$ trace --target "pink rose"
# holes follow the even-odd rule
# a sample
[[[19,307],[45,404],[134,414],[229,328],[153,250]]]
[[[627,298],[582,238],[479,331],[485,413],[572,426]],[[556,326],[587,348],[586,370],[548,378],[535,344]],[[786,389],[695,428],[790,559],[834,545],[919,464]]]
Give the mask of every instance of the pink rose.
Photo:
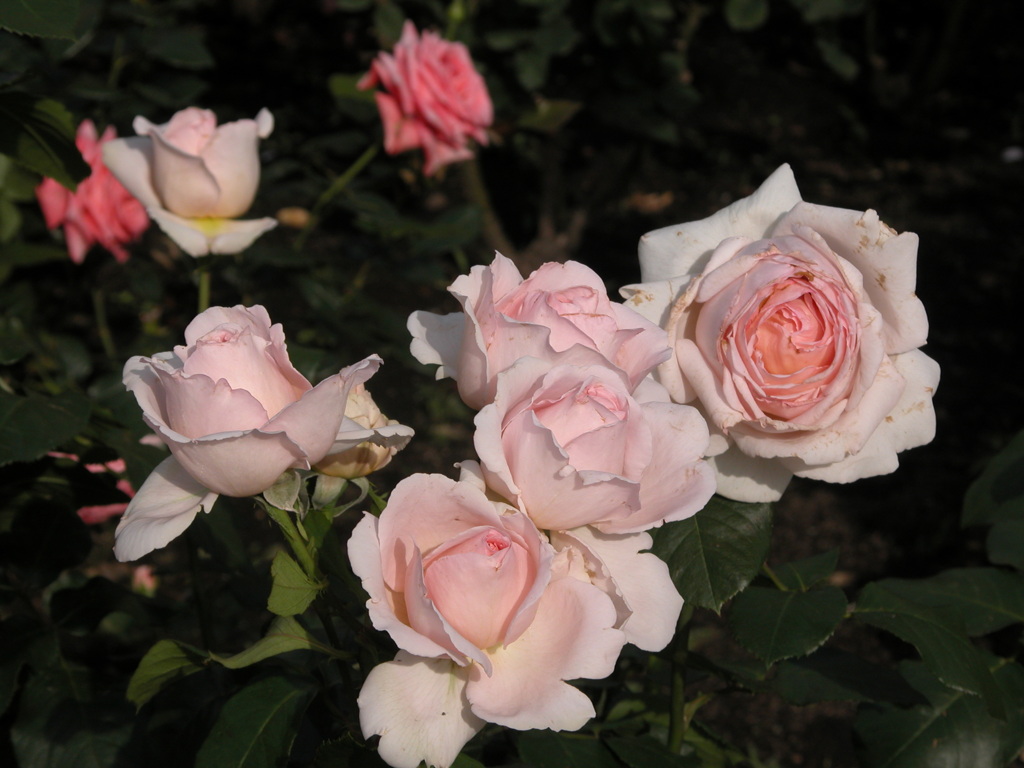
[[[153,219],[186,252],[196,257],[214,253],[235,253],[245,249],[259,236],[276,225],[274,218],[237,221],[252,205],[260,179],[259,140],[268,136],[274,128],[270,111],[262,109],[254,120],[240,120],[218,126],[214,112],[191,107],[176,113],[166,124],[156,125],[143,117],[136,117],[133,126],[139,137],[117,140],[104,146],[104,159],[110,169],[135,197],[143,203]]]
[[[782,167],[756,193],[705,220],[647,234],[640,245],[645,284],[628,288],[630,303],[647,316],[665,323],[674,349],[673,359],[659,368],[658,377],[678,403],[695,400],[712,428],[711,454],[717,471],[719,493],[745,502],[778,499],[793,474],[840,483],[894,471],[898,452],[931,441],[935,426],[932,398],[938,383],[938,366],[919,350],[928,335],[925,309],[915,294],[917,236],[911,233],[898,234],[881,222],[874,211],[861,212],[802,203],[787,165]]]
[[[439,363],[438,377],[449,376],[457,379],[460,394],[466,403],[477,410],[494,399],[497,375],[522,357],[531,356],[542,360],[615,366],[625,372],[631,391],[657,365],[670,357],[666,334],[656,325],[626,306],[609,301],[603,282],[593,270],[577,262],[544,264],[524,281],[513,262],[498,253],[490,267],[477,266],[455,280],[448,290],[460,301],[465,312],[440,315],[421,311],[412,313],[407,324],[413,337],[411,352],[422,364]]]
[[[397,485],[379,519],[367,514],[356,527],[347,547],[351,564],[369,595],[367,606],[374,627],[388,632],[400,649],[396,659],[373,668],[358,697],[363,735],[381,734],[379,749],[382,759],[398,768],[414,768],[423,760],[433,766],[448,766],[486,721],[518,729],[578,730],[595,712],[588,697],[563,681],[579,678],[602,678],[611,673],[625,639],[615,627],[616,610],[609,596],[600,588],[570,572],[581,568],[567,553],[557,554],[525,514],[488,498],[474,462],[465,462],[459,483],[439,475],[412,475]]]
[[[406,21],[401,38],[391,54],[382,51],[374,61],[370,70],[357,84],[361,90],[381,85],[384,90],[375,94],[383,125],[385,150],[391,155],[422,147],[425,159],[424,173],[431,176],[442,166],[471,158],[474,154],[468,145],[471,138],[484,145],[488,143],[486,128],[493,122],[493,108],[485,83],[475,68],[466,47],[460,43],[445,41],[435,33],[426,30],[420,36],[411,21]]]
[[[638,402],[618,370],[595,366],[554,365],[525,357],[500,374],[495,401],[477,413],[474,442],[489,487],[520,507],[541,529],[566,530],[590,524],[607,533],[636,532],[696,514],[715,492],[712,470],[701,459],[708,445],[708,428],[696,409],[667,402]]]
[[[208,511],[219,494],[242,497],[259,494],[271,486],[285,469],[308,469],[332,451],[354,446],[367,439],[367,431],[358,426],[350,433],[344,418],[349,389],[371,377],[382,361],[374,355],[313,386],[290,364],[281,325],[272,325],[264,307],[212,307],[195,318],[185,330],[186,345],[152,357],[132,357],[125,366],[123,379],[142,407],[144,420],[169,447],[172,455],[158,466],[139,490],[118,527],[115,553],[120,560],[133,560],[166,543],[186,529],[201,507]]]
[[[118,477],[115,486],[128,500],[135,496],[135,491],[128,479],[124,477],[127,468],[123,459],[118,458],[104,463],[88,463],[83,466],[87,471],[94,474],[111,474]],[[78,508],[75,512],[83,522],[88,525],[99,524],[124,513],[128,506],[129,501],[98,505],[89,505]],[[48,455],[55,458],[65,458],[77,463],[81,461],[78,455],[51,451]]]
[[[93,122],[87,119],[80,124],[76,132],[76,145],[91,170],[91,175],[78,185],[76,191],[72,192],[53,179],[47,178],[37,187],[36,194],[48,228],[53,229],[63,225],[68,254],[74,263],[82,263],[88,250],[96,243],[112,253],[118,262],[124,263],[130,256],[124,246],[138,239],[149,226],[149,219],[144,208],[109,171],[101,157],[102,146],[115,139],[117,131],[110,125],[100,137]]]

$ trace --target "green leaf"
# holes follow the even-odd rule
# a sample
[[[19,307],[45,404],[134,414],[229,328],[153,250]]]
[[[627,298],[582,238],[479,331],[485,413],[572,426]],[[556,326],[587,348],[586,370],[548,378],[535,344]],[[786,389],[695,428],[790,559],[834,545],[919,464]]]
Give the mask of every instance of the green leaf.
[[[1006,721],[991,717],[981,700],[946,687],[921,662],[902,662],[901,670],[906,679],[928,699],[928,705],[907,709],[886,705],[863,707],[855,723],[855,732],[859,736],[861,765],[867,768],[1000,768],[1011,762],[1024,746],[1024,667],[1006,660],[995,660],[989,665],[1008,714]]]
[[[995,568],[963,568],[946,570],[933,577],[918,580],[886,579],[877,583],[886,589],[920,605],[940,607],[947,606],[960,616],[968,635],[977,636],[988,634],[1013,624],[1024,622],[1024,575]]]
[[[719,612],[723,604],[746,586],[758,572],[768,552],[771,528],[771,505],[738,503],[715,496],[701,512],[685,520],[668,523],[653,531],[654,541],[651,551],[667,563],[674,583],[687,603]]]
[[[210,653],[210,658],[225,667],[235,669],[246,667],[273,656],[296,650],[315,650],[335,656],[345,655],[317,642],[302,625],[293,617],[278,616],[272,623],[265,636],[244,651],[229,657],[222,657]]]
[[[825,701],[885,702],[903,706],[926,703],[926,699],[906,682],[900,674],[891,668],[870,663],[851,653],[831,648],[821,648],[805,658],[784,661],[779,666],[770,687],[790,704],[803,705]]]
[[[0,245],[0,283],[8,277],[12,269],[23,266],[31,266],[52,261],[64,261],[69,258],[66,249],[54,245],[27,243],[18,241]]]
[[[986,548],[989,559],[992,563],[1011,566],[1019,571],[1024,571],[1024,520],[1009,520],[995,523],[990,530],[986,540]]]
[[[1024,430],[1015,436],[1008,446],[991,459],[980,476],[969,488],[965,496],[961,522],[962,526],[989,524],[1007,520],[1024,520]]]
[[[313,687],[305,681],[277,676],[260,680],[244,688],[226,702],[197,756],[195,768],[276,768],[285,764],[298,729],[298,723],[314,692]]]
[[[309,579],[302,569],[289,554],[279,550],[271,564],[272,588],[268,601],[268,609],[279,616],[291,616],[303,613],[317,596],[324,585]]]
[[[604,741],[620,761],[630,768],[700,768],[700,762],[694,754],[685,756],[669,752],[665,745],[650,737],[608,737]]]
[[[88,398],[77,391],[67,391],[52,397],[33,395],[22,397],[0,391],[0,466],[16,461],[31,461],[39,458],[81,432],[87,424],[91,406]]]
[[[19,34],[62,39],[74,39],[74,28],[79,15],[79,0],[4,0],[0,12],[0,28]]]
[[[726,0],[724,11],[726,21],[732,29],[739,31],[748,31],[756,29],[766,23],[769,13],[768,0]]]
[[[581,737],[574,734],[563,734],[550,731],[527,731],[519,736],[517,747],[520,758],[531,768],[620,768],[619,763],[602,742],[594,738]]]
[[[204,42],[201,34],[197,31],[180,27],[170,27],[156,26],[143,29],[140,35],[140,42],[146,53],[153,58],[178,67],[196,70],[210,68],[215,62]]]
[[[1005,717],[1001,697],[989,671],[983,662],[979,651],[966,637],[960,616],[952,609],[927,606],[908,600],[877,583],[866,586],[858,599],[854,615],[858,620],[887,631],[916,647],[926,665],[945,684],[958,690],[982,696],[991,714],[996,717]]]
[[[0,97],[0,153],[8,156],[25,167],[43,176],[52,178],[73,191],[79,182],[92,172],[74,143],[75,126],[69,112],[58,102],[18,92],[1,92]]]
[[[129,681],[126,698],[140,708],[165,687],[180,679],[203,669],[203,654],[200,650],[175,641],[165,639],[159,641],[146,653]]]
[[[57,647],[56,637],[52,634],[48,639],[40,642],[33,655],[33,669],[24,686],[18,701],[17,714],[10,729],[11,741],[18,765],[45,768],[110,768],[127,742],[132,730],[132,711],[118,689],[104,684],[99,675],[62,657]]]
[[[535,110],[525,114],[518,119],[518,127],[549,134],[554,134],[573,118],[583,105],[578,101],[537,97]]]
[[[840,550],[836,548],[801,560],[783,564],[774,567],[774,574],[787,589],[805,591],[828,578],[835,570],[837,566]]]
[[[785,592],[769,587],[755,587],[747,589],[737,596],[729,610],[729,621],[739,642],[748,650],[768,664],[784,658],[806,655],[821,646],[833,633],[845,614],[847,600],[841,589],[831,586],[806,592],[789,591]]]

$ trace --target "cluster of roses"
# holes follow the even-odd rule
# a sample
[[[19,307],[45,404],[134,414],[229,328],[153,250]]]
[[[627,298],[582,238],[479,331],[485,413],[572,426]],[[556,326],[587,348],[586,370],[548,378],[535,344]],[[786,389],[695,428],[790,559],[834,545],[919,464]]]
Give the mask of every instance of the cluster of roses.
[[[271,112],[263,108],[254,118],[220,124],[211,110],[190,107],[175,113],[167,123],[158,125],[139,115],[133,122],[136,137],[118,139],[112,125],[100,136],[91,120],[82,121],[76,133],[76,145],[92,172],[73,193],[53,179],[43,179],[36,192],[48,229],[63,227],[66,246],[73,262],[81,263],[94,243],[110,251],[120,263],[129,259],[125,246],[139,238],[153,220],[183,250],[193,257],[241,252],[278,223],[274,218],[240,220],[253,204],[260,178],[259,141],[268,137],[275,127]],[[374,94],[383,127],[383,145],[390,155],[421,148],[424,158],[424,174],[433,175],[446,165],[473,158],[470,142],[488,144],[487,128],[493,121],[493,107],[485,82],[475,68],[466,47],[426,30],[421,35],[408,20],[392,53],[380,52],[358,85],[360,89],[383,88]]]
[[[697,514],[715,492],[739,501],[778,500],[793,475],[840,483],[894,471],[898,453],[932,439],[938,366],[919,350],[927,338],[927,315],[915,293],[917,236],[893,232],[877,215],[804,203],[788,166],[781,167],[756,192],[706,219],[651,232],[639,244],[642,283],[625,288],[626,304],[610,302],[600,277],[579,262],[545,264],[525,279],[503,255],[457,279],[449,289],[464,311],[445,315],[417,311],[409,318],[413,355],[455,380],[463,401],[475,410],[474,459],[461,462],[459,479],[416,473],[397,484],[380,516],[364,515],[348,543],[349,562],[367,590],[369,618],[400,648],[397,657],[371,670],[358,697],[364,736],[380,735],[379,754],[395,768],[450,765],[469,739],[487,722],[518,729],[578,730],[595,713],[588,697],[565,681],[609,676],[625,643],[656,652],[671,640],[682,604],[664,563],[650,552],[650,529]],[[413,431],[383,417],[364,388],[381,359],[371,356],[313,386],[289,362],[283,332],[260,306],[206,309],[185,329],[185,345],[150,358],[131,358],[123,374],[149,425],[172,452],[134,496],[117,530],[116,556],[130,561],[170,542],[221,495],[243,497],[263,494],[288,470],[357,478],[379,467],[410,439]],[[74,197],[51,182],[38,192],[50,226],[64,220],[71,256],[79,261],[93,241],[126,258],[120,245],[143,231],[148,214],[192,256],[243,250],[275,220],[236,221],[252,203],[259,177],[258,142],[273,129],[271,114],[220,126],[209,111],[189,108],[160,127],[138,117],[135,138],[117,140],[84,124],[78,142],[95,172]],[[377,95],[388,153],[423,148],[427,173],[471,156],[468,140],[486,143],[492,104],[465,48],[407,26],[393,54],[380,54],[359,87],[384,87]]]
[[[366,514],[349,540],[349,560],[370,596],[368,607],[374,626],[389,633],[401,650],[395,660],[379,665],[369,674],[359,698],[364,735],[380,734],[381,757],[394,766],[450,765],[466,742],[486,721],[518,729],[578,730],[594,713],[590,699],[564,680],[609,676],[626,641],[646,650],[660,650],[671,640],[682,604],[664,563],[648,552],[651,527],[696,514],[714,493],[713,473],[701,458],[709,442],[707,427],[695,408],[674,404],[648,374],[670,355],[664,331],[623,305],[609,301],[600,277],[580,263],[545,264],[524,281],[512,262],[499,254],[489,267],[477,266],[450,287],[465,311],[443,316],[418,311],[410,317],[414,355],[456,379],[464,402],[478,409],[474,442],[479,459],[462,462],[459,481],[438,475],[415,474],[398,483],[379,519]]]
[[[624,288],[627,304],[611,302],[597,273],[576,262],[545,264],[525,280],[503,255],[457,279],[449,289],[464,311],[445,315],[417,311],[408,319],[414,356],[456,380],[461,398],[476,410],[475,459],[461,462],[461,477],[415,474],[398,483],[379,518],[366,513],[348,541],[349,560],[369,595],[368,612],[375,627],[390,634],[400,653],[370,672],[358,697],[364,736],[380,735],[379,753],[393,766],[450,765],[468,740],[487,722],[519,729],[579,729],[594,713],[589,699],[566,680],[609,676],[625,642],[653,652],[670,642],[682,604],[664,563],[648,552],[651,528],[695,515],[715,492],[746,502],[777,499],[794,473],[837,483],[893,471],[897,453],[932,439],[938,366],[920,351],[928,331],[924,309],[914,293],[917,238],[888,229],[876,215],[803,203],[789,168],[783,166],[753,195],[706,219],[651,232],[640,242],[644,283]],[[362,386],[381,361],[374,355],[313,386],[290,365],[282,331],[260,307],[214,308],[200,314],[186,330],[186,345],[153,357],[131,359],[124,380],[171,455],[139,490],[118,528],[116,550],[119,559],[135,559],[179,534],[218,494],[252,497],[268,489],[282,472],[296,468],[346,476],[355,461],[362,475],[381,465],[410,438],[412,430],[384,419]]]

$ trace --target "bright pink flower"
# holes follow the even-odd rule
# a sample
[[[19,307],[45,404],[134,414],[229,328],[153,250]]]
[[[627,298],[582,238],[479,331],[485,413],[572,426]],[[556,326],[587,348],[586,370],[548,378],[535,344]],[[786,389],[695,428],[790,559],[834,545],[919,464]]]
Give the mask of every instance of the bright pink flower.
[[[471,158],[473,153],[468,145],[470,138],[487,145],[486,129],[493,121],[493,108],[485,83],[475,68],[466,47],[460,43],[446,41],[430,30],[419,34],[412,22],[407,21],[392,54],[381,52],[374,61],[369,72],[357,84],[361,90],[381,85],[384,90],[375,94],[384,127],[384,147],[390,155],[421,147],[426,161],[424,173],[430,175],[445,165]]]
[[[625,640],[614,601],[582,571],[583,562],[577,553],[557,552],[524,514],[488,497],[475,462],[463,462],[463,477],[457,482],[438,475],[415,474],[398,483],[379,519],[367,514],[356,527],[348,545],[349,559],[369,596],[367,607],[375,628],[388,632],[400,649],[396,659],[373,668],[358,697],[363,735],[381,734],[380,757],[396,768],[415,768],[423,759],[431,766],[449,766],[464,745],[487,721],[517,729],[576,730],[595,714],[589,698],[565,681],[580,678],[600,679],[610,674]]]
[[[524,280],[512,261],[498,253],[490,266],[478,266],[455,280],[448,290],[461,302],[464,312],[441,315],[418,310],[409,317],[408,326],[413,338],[411,351],[420,362],[441,364],[437,374],[457,379],[460,395],[469,406],[479,409],[494,399],[497,375],[522,357],[533,357],[555,363],[610,365],[622,369],[632,391],[653,368],[670,357],[666,332],[624,304],[609,301],[603,281],[593,270],[578,262],[546,263]]]
[[[149,225],[149,219],[144,208],[109,171],[102,158],[102,145],[116,138],[115,127],[109,126],[100,137],[92,120],[85,119],[76,131],[76,146],[93,172],[72,192],[53,179],[47,178],[37,187],[36,194],[48,228],[53,229],[63,225],[67,249],[73,262],[81,264],[89,250],[95,243],[111,252],[118,262],[124,262],[130,257],[125,245],[138,239]]]

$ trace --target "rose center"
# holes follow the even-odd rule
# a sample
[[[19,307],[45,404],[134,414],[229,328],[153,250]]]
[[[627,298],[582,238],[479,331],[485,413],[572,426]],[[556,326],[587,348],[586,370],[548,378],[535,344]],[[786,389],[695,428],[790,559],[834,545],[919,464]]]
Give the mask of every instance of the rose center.
[[[809,293],[805,292],[793,299],[783,295],[800,289],[800,280],[789,281],[764,303],[763,310],[751,317],[748,328],[748,339],[752,332],[754,352],[760,359],[765,371],[776,376],[793,376],[828,366],[833,360],[835,352],[828,326],[817,304]],[[775,303],[772,299],[781,294],[787,299],[782,303]]]

